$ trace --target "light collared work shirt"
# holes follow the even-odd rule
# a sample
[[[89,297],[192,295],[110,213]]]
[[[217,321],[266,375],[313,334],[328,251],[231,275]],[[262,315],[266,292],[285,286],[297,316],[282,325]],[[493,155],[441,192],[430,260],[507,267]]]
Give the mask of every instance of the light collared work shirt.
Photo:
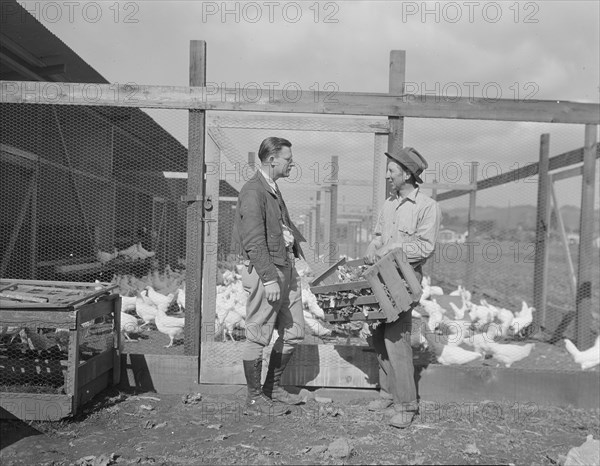
[[[386,199],[381,211],[374,231],[375,239],[378,244],[378,248],[384,247],[395,248],[401,246],[410,262],[424,261],[433,253],[438,236],[441,219],[441,209],[438,203],[420,191],[418,186],[405,197],[400,197],[396,192]]]

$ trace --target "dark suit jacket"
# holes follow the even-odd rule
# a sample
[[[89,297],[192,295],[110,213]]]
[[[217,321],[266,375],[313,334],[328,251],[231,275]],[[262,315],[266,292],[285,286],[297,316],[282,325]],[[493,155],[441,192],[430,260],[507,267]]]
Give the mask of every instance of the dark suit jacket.
[[[245,183],[239,194],[233,231],[233,242],[236,249],[245,260],[249,260],[263,282],[278,279],[276,265],[290,265],[283,235],[282,220],[282,214],[277,197],[272,191],[264,176],[258,172]],[[296,258],[304,257],[299,243],[306,240],[292,223],[290,228],[294,237],[293,251]]]

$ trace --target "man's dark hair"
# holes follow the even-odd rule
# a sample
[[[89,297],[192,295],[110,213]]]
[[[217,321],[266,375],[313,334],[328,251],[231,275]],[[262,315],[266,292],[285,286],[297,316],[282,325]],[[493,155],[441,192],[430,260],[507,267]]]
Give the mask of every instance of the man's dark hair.
[[[290,147],[292,146],[291,142],[283,138],[275,137],[269,137],[262,141],[259,149],[258,156],[261,162],[266,161],[270,155],[276,156],[280,150],[284,147]]]

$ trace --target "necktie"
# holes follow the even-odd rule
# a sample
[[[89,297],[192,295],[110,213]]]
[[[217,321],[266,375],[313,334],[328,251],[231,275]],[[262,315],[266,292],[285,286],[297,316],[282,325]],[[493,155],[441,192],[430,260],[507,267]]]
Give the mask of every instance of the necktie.
[[[276,188],[276,194],[278,201],[282,214],[282,220],[285,226],[290,227],[291,225],[291,220],[286,206],[281,193],[277,185],[278,184],[275,184]]]

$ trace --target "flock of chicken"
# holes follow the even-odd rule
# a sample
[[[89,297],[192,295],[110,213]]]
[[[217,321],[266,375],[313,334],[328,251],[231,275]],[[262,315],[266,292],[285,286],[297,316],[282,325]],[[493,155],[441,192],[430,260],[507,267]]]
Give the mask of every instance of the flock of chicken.
[[[121,331],[126,340],[131,342],[136,341],[131,338],[131,334],[138,334],[148,329],[150,324],[154,324],[157,330],[169,337],[169,343],[166,348],[172,347],[175,339],[182,338],[185,325],[185,317],[166,314],[173,302],[177,304],[180,315],[185,308],[185,274],[173,271],[168,265],[163,274],[155,271],[140,279],[127,275],[113,277],[113,283],[118,285],[118,291],[121,296]]]
[[[520,310],[516,312],[490,304],[483,298],[478,305],[472,302],[472,293],[461,286],[450,294],[462,303],[461,307],[450,301],[447,309],[438,303],[439,296],[444,294],[440,287],[431,285],[430,277],[424,276],[422,282],[423,293],[420,302],[420,312],[413,310],[413,316],[422,319],[423,325],[419,337],[421,344],[434,352],[439,363],[446,365],[464,364],[490,356],[507,367],[529,356],[536,343],[517,344],[513,341],[525,334],[532,323],[535,309],[523,301]],[[140,279],[130,276],[115,276],[113,280],[122,298],[121,329],[126,341],[133,341],[131,335],[146,331],[152,323],[157,330],[170,338],[166,348],[172,347],[175,339],[182,338],[186,319],[182,315],[185,308],[185,275],[181,272],[176,272],[167,266],[163,274],[155,271]],[[215,331],[225,341],[235,341],[233,331],[245,328],[247,294],[244,290],[239,269],[223,271],[221,284],[217,286],[216,302]],[[330,336],[332,332],[331,325],[325,326],[325,315],[309,287],[305,271],[301,268],[302,298],[306,330],[319,337]],[[579,351],[572,342],[565,338],[565,347],[574,360],[584,370],[600,364],[600,335],[594,346],[584,351]],[[273,332],[272,343],[277,339],[279,333]],[[177,312],[167,314],[171,306]]]
[[[472,293],[461,286],[449,295],[460,297],[462,304],[460,308],[450,300],[449,305],[451,312],[439,304],[435,296],[443,295],[443,291],[440,287],[432,286],[429,277],[424,276],[422,282],[423,294],[419,302],[427,318],[414,309],[413,316],[423,319],[425,328],[420,336],[422,344],[434,351],[438,362],[445,365],[464,364],[484,358],[489,355],[507,367],[518,361],[528,358],[536,343],[517,344],[500,342],[514,339],[525,334],[532,324],[535,308],[528,306],[524,300],[520,310],[513,313],[511,310],[489,304],[485,299],[480,300],[480,304],[472,303]],[[576,363],[580,364],[582,369],[588,369],[600,364],[600,335],[593,346],[585,351],[579,351],[571,341],[565,338],[565,347]]]

